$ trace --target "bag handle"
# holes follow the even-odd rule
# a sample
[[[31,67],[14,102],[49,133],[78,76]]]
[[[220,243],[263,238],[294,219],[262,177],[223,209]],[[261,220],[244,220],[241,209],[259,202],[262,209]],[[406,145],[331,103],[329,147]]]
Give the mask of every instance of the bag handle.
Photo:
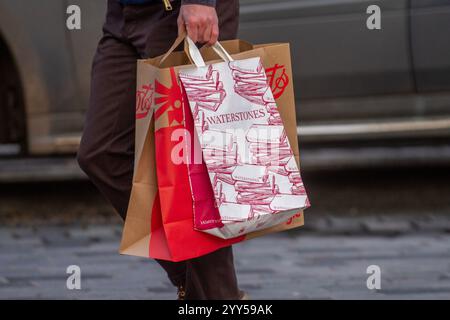
[[[225,49],[220,43],[221,42],[216,42],[213,46],[214,51],[225,61],[228,62],[234,61],[234,59],[232,57]]]
[[[193,41],[189,36],[186,36],[185,41],[185,51],[187,55],[193,64],[198,67],[202,67],[206,66],[206,65],[201,55],[201,54],[196,45]]]
[[[192,63],[198,67],[202,67],[206,65],[203,59],[199,50],[193,41],[187,35],[186,31],[183,31],[175,40],[171,47],[169,49],[161,58],[158,63],[159,66],[163,64],[163,63],[176,48],[184,41],[184,50]],[[221,59],[227,62],[234,61],[230,54],[229,54],[218,41],[212,47],[213,49],[218,55]]]
[[[186,37],[187,36],[186,31],[183,31],[175,40],[171,47],[169,49],[162,57],[159,61],[158,66],[160,66],[169,56],[183,41]]]
[[[200,51],[195,44],[192,39],[191,40],[189,36],[186,36],[185,41],[185,50],[186,52],[186,48],[191,61],[198,67],[202,67],[206,66]],[[215,44],[211,46],[212,48],[217,54],[220,58],[226,62],[230,62],[235,60],[231,57],[231,56],[219,42],[216,42]]]

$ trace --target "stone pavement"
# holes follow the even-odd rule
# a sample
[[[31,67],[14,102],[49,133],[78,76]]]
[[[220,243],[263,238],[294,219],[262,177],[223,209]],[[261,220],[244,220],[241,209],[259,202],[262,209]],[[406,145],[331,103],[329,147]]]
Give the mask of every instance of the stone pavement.
[[[318,219],[307,228],[252,240],[235,246],[235,258],[240,286],[255,299],[450,299],[450,238],[448,217],[415,222],[402,220],[398,221],[374,219],[338,219],[329,217]],[[0,227],[0,299],[175,299],[175,293],[159,266],[152,260],[117,255],[121,228],[119,224],[109,223],[86,226],[76,225],[40,225],[36,227]],[[70,265],[78,265],[81,269],[81,290],[70,291],[66,287],[66,268]],[[381,269],[381,290],[369,290],[366,285],[366,270],[369,265],[378,265]]]

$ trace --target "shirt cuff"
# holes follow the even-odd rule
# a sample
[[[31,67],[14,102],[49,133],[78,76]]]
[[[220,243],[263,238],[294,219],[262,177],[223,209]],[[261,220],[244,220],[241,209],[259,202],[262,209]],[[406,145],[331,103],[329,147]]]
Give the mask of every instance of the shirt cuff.
[[[208,6],[215,7],[216,3],[216,0],[182,0],[182,5],[187,4],[195,4],[204,5]]]

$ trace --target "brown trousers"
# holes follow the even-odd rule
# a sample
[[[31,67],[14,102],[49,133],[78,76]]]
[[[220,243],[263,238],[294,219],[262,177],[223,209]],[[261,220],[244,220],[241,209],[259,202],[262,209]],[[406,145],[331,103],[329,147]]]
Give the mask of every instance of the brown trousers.
[[[99,190],[106,197],[121,216],[125,218],[131,191],[134,159],[135,102],[136,80],[136,59],[154,57],[165,53],[177,36],[177,19],[180,8],[180,2],[175,0],[172,11],[165,11],[161,1],[143,5],[122,5],[116,0],[109,0],[106,21],[103,28],[103,36],[99,42],[92,69],[91,97],[80,147],[77,157],[80,166]],[[198,258],[178,263],[157,260],[167,273],[174,286],[185,285],[187,299],[237,299],[239,294],[231,246]],[[218,0],[217,5],[220,27],[220,40],[236,38],[239,18],[239,0]]]

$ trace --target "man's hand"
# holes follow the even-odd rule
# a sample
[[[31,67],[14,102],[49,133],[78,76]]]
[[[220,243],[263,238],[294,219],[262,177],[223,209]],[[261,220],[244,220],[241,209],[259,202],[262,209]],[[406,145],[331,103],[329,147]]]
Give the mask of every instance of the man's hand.
[[[219,34],[218,17],[215,8],[210,6],[191,4],[181,5],[180,13],[178,20],[178,26],[179,34],[186,31],[189,37],[196,43],[205,43],[209,45],[213,45],[217,42]]]

